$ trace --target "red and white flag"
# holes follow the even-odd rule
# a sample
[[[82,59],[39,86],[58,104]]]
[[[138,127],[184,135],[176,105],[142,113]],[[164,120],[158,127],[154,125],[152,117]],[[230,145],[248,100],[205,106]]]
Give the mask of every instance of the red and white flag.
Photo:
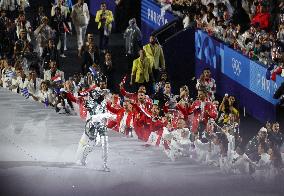
[[[61,76],[62,75],[58,74],[53,77],[50,79],[54,82],[62,82]]]

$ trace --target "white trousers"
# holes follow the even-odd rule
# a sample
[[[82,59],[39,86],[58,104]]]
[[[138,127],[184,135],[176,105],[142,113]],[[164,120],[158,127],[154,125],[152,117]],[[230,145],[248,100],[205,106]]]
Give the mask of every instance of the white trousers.
[[[96,145],[96,139],[92,140],[90,140],[88,136],[84,133],[83,134],[79,142],[78,148],[77,151],[77,161],[80,161],[81,163],[85,163],[87,157],[90,152],[92,152]],[[102,158],[105,166],[106,164],[107,166],[108,152],[108,136],[101,136],[100,138],[102,149]]]
[[[78,50],[80,50],[82,48],[85,38],[87,28],[87,24],[86,26],[76,26],[75,24],[75,28],[77,36],[77,40]]]

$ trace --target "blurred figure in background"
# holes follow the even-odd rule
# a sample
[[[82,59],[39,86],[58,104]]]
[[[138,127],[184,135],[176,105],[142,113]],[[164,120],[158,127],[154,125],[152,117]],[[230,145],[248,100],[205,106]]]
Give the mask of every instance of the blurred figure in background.
[[[87,3],[84,3],[84,0],[78,0],[78,3],[73,6],[72,9],[71,17],[77,34],[77,38],[78,52],[79,52],[82,46],[85,39],[86,31],[90,20],[90,16],[88,7]]]
[[[136,23],[136,19],[134,18],[130,20],[129,21],[129,25],[125,31],[124,33],[125,43],[126,55],[128,58],[128,72],[130,72],[133,60],[137,58],[139,50],[142,48],[142,44],[141,42],[142,38],[142,34],[139,28]]]

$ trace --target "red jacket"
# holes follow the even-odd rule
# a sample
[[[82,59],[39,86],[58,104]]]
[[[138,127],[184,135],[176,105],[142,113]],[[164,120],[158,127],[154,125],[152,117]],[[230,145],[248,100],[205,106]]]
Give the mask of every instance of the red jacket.
[[[124,88],[121,88],[120,91],[121,95],[129,99],[136,100],[137,100],[137,93],[131,93],[127,92]]]
[[[123,118],[125,114],[125,110],[124,108],[120,108],[112,107],[110,103],[107,103],[106,108],[107,106],[108,111],[110,111],[112,113],[117,115],[114,128],[115,130],[119,130],[120,131],[119,129],[121,121]],[[133,112],[128,112],[126,122],[126,128],[130,128],[131,127],[131,123],[133,120]],[[110,123],[112,123],[111,121]]]
[[[162,120],[157,116],[155,120],[155,117],[150,110],[140,107],[136,104],[134,104],[134,106],[137,112],[139,112],[140,115],[138,116],[140,117],[135,120],[137,124],[138,125],[142,125],[143,127],[141,130],[141,137],[143,141],[148,141],[149,135],[150,137],[151,132],[155,132],[157,133],[159,137],[156,144],[159,145],[160,141],[163,131],[163,126],[164,128],[167,124],[162,122]]]
[[[193,115],[191,131],[195,133],[197,132],[199,125],[200,122],[202,122],[207,125],[208,120],[211,118],[216,119],[217,117],[217,112],[216,107],[211,103],[213,102],[205,101],[204,104],[205,104],[203,110],[201,108],[201,103],[203,103],[199,100],[197,100],[193,102],[193,104],[189,107],[188,112],[189,114],[193,113]]]
[[[254,16],[251,21],[251,24],[254,25],[257,23],[261,24],[260,25],[260,28],[263,29],[267,29],[269,28],[270,14],[271,13],[266,12],[268,13],[259,13]]]
[[[138,139],[140,139],[144,141],[146,140],[147,141],[145,137],[146,137],[147,134],[149,129],[149,125],[147,123],[147,116],[145,115],[150,115],[148,112],[149,108],[151,108],[151,106],[150,105],[145,103],[144,105],[140,105],[138,106],[137,104],[133,104],[134,116],[134,128],[136,133],[138,137]]]
[[[121,88],[120,91],[121,95],[129,99],[134,100],[137,104],[138,100],[137,100],[138,98],[138,93],[132,93],[128,92],[123,88]],[[152,99],[147,95],[146,96],[146,102],[148,102],[152,103]]]

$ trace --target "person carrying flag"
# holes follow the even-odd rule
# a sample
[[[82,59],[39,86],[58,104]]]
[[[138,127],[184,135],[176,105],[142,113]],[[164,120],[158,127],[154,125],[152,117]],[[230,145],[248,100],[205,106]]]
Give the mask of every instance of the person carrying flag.
[[[21,90],[27,87],[28,83],[28,79],[27,79],[25,74],[23,68],[22,69],[21,67],[16,69],[16,77],[12,79],[12,84],[9,89],[13,91],[11,92],[21,93]]]
[[[51,27],[55,33],[55,45],[57,46],[60,40],[60,56],[63,58],[67,57],[64,54],[64,40],[65,34],[66,32],[70,32],[68,24],[66,21],[65,17],[61,14],[61,8],[57,7],[55,7],[55,15],[51,17]]]
[[[42,81],[40,86],[40,90],[36,95],[30,94],[36,102],[37,101],[38,101],[45,104],[46,108],[49,105],[54,106],[55,104],[55,97],[51,90],[51,89],[48,88],[47,82],[43,81]]]
[[[50,67],[50,69],[45,71],[44,74],[44,80],[46,80],[52,82],[57,82],[61,81],[63,82],[65,81],[64,76],[64,72],[60,71],[57,67],[56,61],[52,60],[49,65]]]
[[[30,95],[27,87],[26,87],[22,89],[21,90],[21,94],[27,99],[28,99]]]

